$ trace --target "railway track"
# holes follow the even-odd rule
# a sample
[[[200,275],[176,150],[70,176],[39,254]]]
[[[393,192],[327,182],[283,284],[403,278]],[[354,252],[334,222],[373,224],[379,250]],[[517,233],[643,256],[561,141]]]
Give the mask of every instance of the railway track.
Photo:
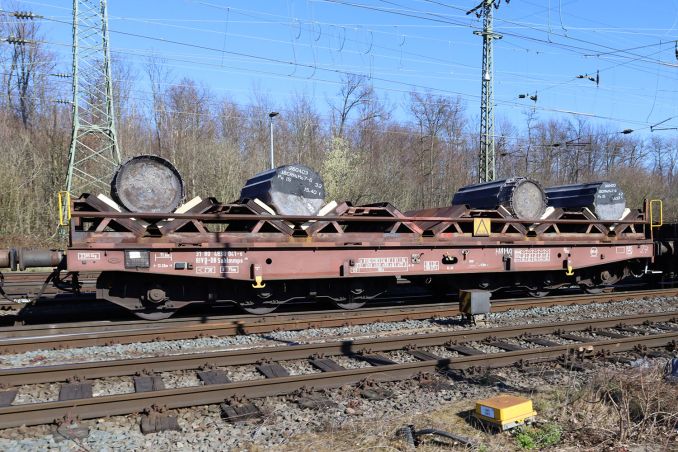
[[[113,322],[85,322],[39,325],[23,325],[0,328],[0,353],[16,353],[34,350],[145,342],[164,340],[192,339],[199,337],[220,337],[241,334],[254,334],[285,330],[301,330],[309,328],[334,327],[368,324],[376,322],[388,322],[456,316],[460,314],[457,303],[434,303],[409,306],[364,308],[356,311],[333,310],[270,314],[261,316],[247,315],[236,315],[205,317],[174,318],[163,321],[146,321],[140,320]],[[660,296],[678,296],[678,288],[597,294],[581,294],[540,298],[517,298],[493,301],[493,313],[517,309],[620,301]]]
[[[453,371],[475,368],[491,368],[521,363],[525,365],[557,359],[566,359],[572,362],[590,357],[606,357],[611,353],[655,349],[676,350],[678,338],[678,311],[664,313],[640,314],[618,317],[536,325],[469,330],[358,340],[255,348],[240,350],[61,365],[0,370],[0,385],[16,388],[0,392],[0,428],[50,423],[63,418],[88,419],[141,412],[154,405],[177,408],[219,403],[233,397],[250,399],[292,393],[303,388],[323,389],[358,383],[367,379],[375,383],[407,379],[423,373],[444,375]],[[11,405],[20,384],[61,383],[60,400]],[[92,381],[96,379],[134,375],[136,392],[92,397]],[[203,384],[193,386],[167,389],[157,373],[169,371],[196,371]],[[234,381],[229,378],[229,366],[254,366],[264,378]],[[292,375],[285,367],[285,361],[306,360],[317,372]],[[339,358],[366,363],[366,367],[354,368],[339,363]],[[406,360],[394,358],[395,352],[411,357]],[[442,348],[452,355],[445,357],[437,354]]]
[[[138,320],[113,322],[85,322],[39,325],[23,325],[0,328],[0,353],[16,353],[28,351],[61,348],[83,347],[97,345],[124,344],[165,340],[193,339],[200,337],[220,337],[241,334],[253,334],[284,330],[291,331],[310,328],[337,327],[348,325],[362,325],[378,322],[390,322],[455,316],[460,314],[457,303],[434,303],[408,306],[364,308],[356,311],[333,310],[270,314],[262,316],[246,315],[177,318],[158,322]],[[513,298],[495,301],[492,308],[495,313],[515,309],[610,302],[659,296],[678,296],[678,289],[661,289],[648,291],[639,291],[586,295],[580,294],[533,299]]]

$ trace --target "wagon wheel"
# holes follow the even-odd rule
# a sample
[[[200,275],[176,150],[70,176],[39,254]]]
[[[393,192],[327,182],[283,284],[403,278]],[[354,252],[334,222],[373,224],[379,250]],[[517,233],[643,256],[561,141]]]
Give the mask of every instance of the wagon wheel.
[[[159,310],[155,310],[141,311],[133,311],[134,315],[142,319],[147,320],[163,320],[169,318],[177,311],[173,310]]]
[[[268,314],[273,312],[277,309],[278,305],[277,304],[273,305],[267,304],[264,302],[259,302],[255,301],[253,302],[242,302],[238,303],[241,308],[245,311],[250,314],[257,315],[261,315]]]
[[[620,280],[619,272],[610,271],[606,269],[599,274],[589,280],[584,282],[584,284],[580,284],[580,288],[589,294],[599,294],[604,292],[613,290],[612,286]]]
[[[360,309],[365,305],[367,301],[374,298],[385,290],[384,281],[371,280],[367,279],[365,280],[354,280],[346,283],[342,286],[338,288],[336,295],[333,299],[335,305],[340,308],[348,310]]]
[[[138,317],[147,320],[162,320],[171,317],[178,309],[168,306],[173,304],[169,293],[158,284],[154,284],[147,289],[143,294],[139,296],[138,301],[143,308],[133,310],[134,314]]]
[[[143,275],[129,275],[116,272],[102,272],[97,281],[97,295],[103,299],[123,307],[137,317],[146,320],[161,320],[169,318],[181,308],[193,302],[189,300],[175,300],[171,298],[178,293],[177,288],[160,279],[156,279]]]
[[[345,297],[340,299],[335,299],[334,303],[337,307],[348,310],[352,310],[362,308],[366,303],[365,299],[356,298],[364,294],[364,289],[360,288],[351,288],[347,293]]]
[[[273,297],[273,292],[267,289],[268,290],[259,290],[255,292],[253,291],[249,293],[245,298],[238,301],[238,305],[246,312],[255,315],[262,315],[274,312],[280,304],[278,300]]]
[[[542,298],[547,296],[551,292],[548,290],[543,290],[535,289],[533,290],[528,290],[528,295],[534,298]]]

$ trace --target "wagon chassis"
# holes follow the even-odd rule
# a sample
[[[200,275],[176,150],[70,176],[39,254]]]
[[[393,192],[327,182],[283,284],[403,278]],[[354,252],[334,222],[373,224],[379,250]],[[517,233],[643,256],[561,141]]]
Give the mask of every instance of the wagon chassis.
[[[145,318],[165,318],[185,305],[198,302],[233,302],[254,313],[267,313],[286,301],[304,298],[328,299],[347,309],[357,308],[391,288],[399,276],[443,294],[454,289],[478,288],[492,291],[507,287],[522,287],[538,297],[557,287],[576,284],[594,292],[631,274],[640,274],[655,254],[645,205],[643,210],[629,210],[621,221],[600,221],[587,209],[575,212],[555,208],[539,220],[518,220],[502,207],[496,210],[471,210],[462,205],[404,213],[387,203],[356,206],[342,202],[321,216],[293,216],[275,215],[255,199],[225,205],[212,198],[198,200],[182,213],[125,213],[117,211],[97,196],[85,195],[72,201],[70,241],[66,267],[68,271],[103,271],[97,285],[97,296],[119,304]]]

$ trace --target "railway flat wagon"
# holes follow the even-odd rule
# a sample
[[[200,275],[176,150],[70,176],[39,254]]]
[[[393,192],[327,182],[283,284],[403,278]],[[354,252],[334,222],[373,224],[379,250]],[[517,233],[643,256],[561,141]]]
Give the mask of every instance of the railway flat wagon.
[[[655,253],[648,202],[640,209],[627,209],[621,219],[608,220],[559,208],[550,208],[539,219],[519,219],[503,208],[480,210],[461,205],[404,213],[387,203],[354,206],[349,203],[330,203],[313,216],[279,215],[257,199],[244,199],[227,205],[212,198],[191,200],[172,213],[121,212],[97,196],[85,194],[71,203],[70,243],[65,257],[68,272],[102,271],[97,283],[97,296],[120,305],[141,317],[155,319],[168,317],[179,309],[193,303],[235,303],[252,313],[266,313],[293,299],[327,299],[346,309],[358,308],[404,279],[442,294],[461,289],[495,290],[519,286],[537,297],[562,286],[577,285],[589,291],[598,291],[630,275],[639,275],[652,265]]]

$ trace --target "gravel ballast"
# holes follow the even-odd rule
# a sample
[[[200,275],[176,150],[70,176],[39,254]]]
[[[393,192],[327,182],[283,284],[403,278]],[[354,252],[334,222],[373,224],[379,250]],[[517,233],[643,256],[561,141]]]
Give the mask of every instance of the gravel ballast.
[[[229,350],[246,349],[258,347],[277,346],[284,342],[291,344],[301,344],[343,340],[353,340],[396,335],[438,332],[476,328],[463,323],[457,317],[431,320],[410,320],[399,322],[379,322],[365,325],[347,326],[336,328],[317,328],[298,331],[284,331],[272,333],[182,340],[86,347],[58,350],[43,350],[0,356],[0,368],[10,368],[43,365],[54,365],[81,362],[99,361]],[[490,314],[484,327],[514,326],[517,321],[524,325],[601,318],[639,313],[664,312],[678,310],[678,297],[659,297],[648,300],[632,300],[597,304],[547,307],[494,313]]]
[[[256,447],[285,449],[288,444],[300,435],[354,428],[416,416],[453,402],[473,401],[505,391],[530,394],[546,386],[563,385],[570,387],[586,381],[596,368],[574,373],[550,364],[544,364],[542,372],[526,372],[511,368],[494,370],[491,378],[474,377],[463,381],[444,380],[452,387],[438,391],[424,389],[414,380],[381,385],[393,393],[387,400],[369,400],[362,398],[355,387],[346,387],[329,391],[325,395],[337,405],[321,410],[302,409],[294,402],[292,397],[275,397],[254,401],[264,413],[264,418],[250,424],[230,424],[221,419],[219,407],[215,405],[169,411],[177,417],[182,430],[143,435],[139,428],[139,416],[122,416],[81,422],[90,432],[84,439],[66,438],[51,426],[24,427],[0,431],[0,450],[161,450],[170,449],[203,450],[224,450]],[[313,329],[293,332],[278,332],[258,335],[157,342],[32,352],[1,356],[0,367],[7,368],[57,364],[252,348],[277,345],[284,341],[298,344],[474,328],[462,324],[455,318],[424,321],[385,322],[351,327]],[[525,325],[678,310],[678,298],[658,298],[576,306],[559,306],[489,314],[485,327],[513,326],[518,322]],[[28,385],[20,388],[15,404],[57,399],[59,385]],[[94,396],[133,392],[132,377],[122,377],[93,382]],[[164,372],[162,376],[167,388],[201,384],[194,372]],[[224,368],[233,381],[265,378],[252,366]],[[318,372],[305,361],[287,361],[281,364],[293,375]],[[346,368],[371,367],[367,362],[341,356],[331,358]],[[383,354],[397,363],[414,360],[410,355],[397,351]],[[458,356],[442,347],[431,347],[427,350],[445,358]],[[473,343],[474,347],[487,352],[500,351],[485,344]],[[508,342],[530,347],[528,343],[512,339]],[[597,366],[625,366],[621,364],[597,363]],[[568,344],[572,341],[551,337],[555,341]],[[663,359],[653,359],[653,363],[661,364]]]

